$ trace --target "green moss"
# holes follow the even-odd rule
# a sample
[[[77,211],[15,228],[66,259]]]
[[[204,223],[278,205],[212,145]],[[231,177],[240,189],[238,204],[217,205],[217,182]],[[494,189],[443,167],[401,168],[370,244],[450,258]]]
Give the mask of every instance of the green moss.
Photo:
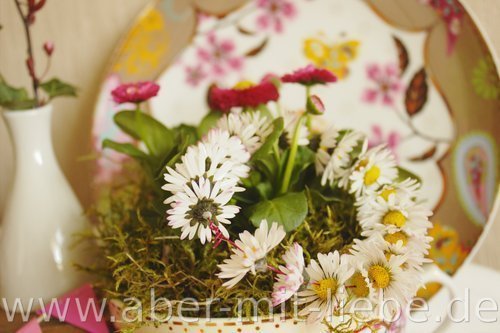
[[[172,301],[192,297],[202,303],[212,299],[216,300],[209,306],[212,317],[238,316],[238,301],[247,298],[263,299],[272,297],[273,275],[269,272],[254,276],[250,274],[240,283],[232,289],[222,287],[223,281],[216,276],[218,269],[217,265],[230,256],[231,251],[228,244],[223,244],[215,249],[209,244],[204,246],[197,240],[180,240],[178,231],[168,227],[166,217],[167,208],[163,203],[164,198],[140,175],[139,169],[129,165],[130,171],[103,192],[96,204],[90,209],[89,214],[95,225],[95,231],[91,237],[96,243],[99,250],[99,255],[94,266],[85,268],[95,274],[98,278],[97,286],[104,296],[111,299],[115,298],[121,300],[132,297],[139,299],[143,304],[143,314],[150,313],[151,288],[154,288],[156,299],[164,297]],[[272,251],[268,258],[270,264],[277,265],[288,244],[297,242],[303,246],[307,259],[316,257],[318,253],[323,253],[335,250],[345,251],[354,238],[359,236],[360,229],[356,221],[352,196],[345,193],[336,193],[332,195],[337,199],[326,202],[315,197],[308,192],[309,214],[305,222],[297,229],[288,235],[281,246]],[[207,310],[206,306],[201,306],[199,312],[193,311],[183,314],[193,316],[204,315]],[[243,314],[250,316],[254,314],[250,303],[243,304]],[[235,226],[234,230],[253,229],[250,222],[237,221],[248,224]],[[259,307],[259,315],[266,315],[269,311],[267,304],[261,303]],[[230,312],[222,312],[221,308],[230,308]],[[232,231],[232,238],[237,238],[236,234]]]

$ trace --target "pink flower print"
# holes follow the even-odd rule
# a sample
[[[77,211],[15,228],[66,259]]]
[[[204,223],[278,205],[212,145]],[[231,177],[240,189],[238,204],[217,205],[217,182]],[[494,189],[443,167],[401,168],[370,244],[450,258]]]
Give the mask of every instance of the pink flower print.
[[[261,13],[257,18],[257,23],[258,27],[265,30],[270,29],[274,30],[275,32],[280,33],[283,31],[283,23],[284,19],[289,19],[293,18],[296,14],[296,9],[294,5],[291,1],[285,0],[257,0],[257,8],[261,9]]]
[[[366,103],[377,103],[380,99],[384,105],[393,106],[396,98],[397,98],[403,89],[403,84],[402,84],[399,76],[400,72],[398,68],[395,64],[388,64],[384,66],[374,64],[370,64],[366,70],[368,78],[374,86],[366,89],[362,98]]]
[[[459,36],[462,27],[464,16],[464,11],[459,1],[457,0],[421,0],[421,3],[428,5],[433,7],[442,18],[447,26],[448,38],[448,51],[449,55],[453,51]]]
[[[228,39],[219,39],[213,32],[207,35],[207,43],[206,47],[198,47],[197,53],[200,60],[210,66],[212,73],[216,76],[224,76],[228,71],[241,69],[243,62],[242,57],[235,55],[235,46],[234,42]]]
[[[369,148],[377,146],[384,143],[387,147],[393,154],[397,160],[398,158],[397,149],[401,141],[401,134],[395,131],[390,131],[386,136],[382,129],[379,125],[373,125],[371,129],[372,130],[372,134],[368,140],[368,144]]]
[[[185,67],[186,77],[186,82],[192,86],[196,87],[202,81],[207,77],[207,74],[201,64],[197,64],[199,65],[191,66],[187,66]]]

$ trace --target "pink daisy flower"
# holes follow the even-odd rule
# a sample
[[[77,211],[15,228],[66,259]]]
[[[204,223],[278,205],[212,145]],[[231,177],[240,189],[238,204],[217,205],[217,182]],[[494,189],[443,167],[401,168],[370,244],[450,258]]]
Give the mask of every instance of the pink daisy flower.
[[[149,81],[144,82],[128,83],[122,84],[116,88],[111,92],[113,99],[117,104],[130,103],[140,103],[149,99],[157,95],[160,88],[156,83]]]
[[[317,68],[311,64],[303,68],[297,70],[290,74],[287,74],[282,77],[282,81],[286,83],[298,83],[303,85],[308,86],[319,84],[323,84],[332,83],[337,81],[337,77],[333,73],[326,69]]]

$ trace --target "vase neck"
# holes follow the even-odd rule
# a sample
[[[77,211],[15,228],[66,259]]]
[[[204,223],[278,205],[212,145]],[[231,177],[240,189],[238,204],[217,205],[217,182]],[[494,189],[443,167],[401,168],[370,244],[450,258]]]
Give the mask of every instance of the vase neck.
[[[52,144],[51,129],[52,109],[52,105],[46,105],[36,109],[21,111],[4,111],[3,115],[9,131],[14,149],[16,162],[17,166],[34,163],[41,165],[56,163]]]

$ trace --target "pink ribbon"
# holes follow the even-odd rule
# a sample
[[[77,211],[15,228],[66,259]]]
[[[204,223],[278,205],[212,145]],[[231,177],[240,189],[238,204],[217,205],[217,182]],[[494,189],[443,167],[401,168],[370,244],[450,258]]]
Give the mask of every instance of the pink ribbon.
[[[33,318],[35,319],[30,320],[27,324],[17,331],[15,332],[18,333],[42,333],[42,331],[37,318]]]
[[[106,323],[103,317],[104,313],[105,304],[101,304],[97,298],[91,284],[86,284],[74,290],[51,302],[42,309],[37,311],[38,318],[33,319],[15,333],[42,333],[39,323],[40,320],[49,316],[82,329],[90,333],[108,333],[109,331]]]

